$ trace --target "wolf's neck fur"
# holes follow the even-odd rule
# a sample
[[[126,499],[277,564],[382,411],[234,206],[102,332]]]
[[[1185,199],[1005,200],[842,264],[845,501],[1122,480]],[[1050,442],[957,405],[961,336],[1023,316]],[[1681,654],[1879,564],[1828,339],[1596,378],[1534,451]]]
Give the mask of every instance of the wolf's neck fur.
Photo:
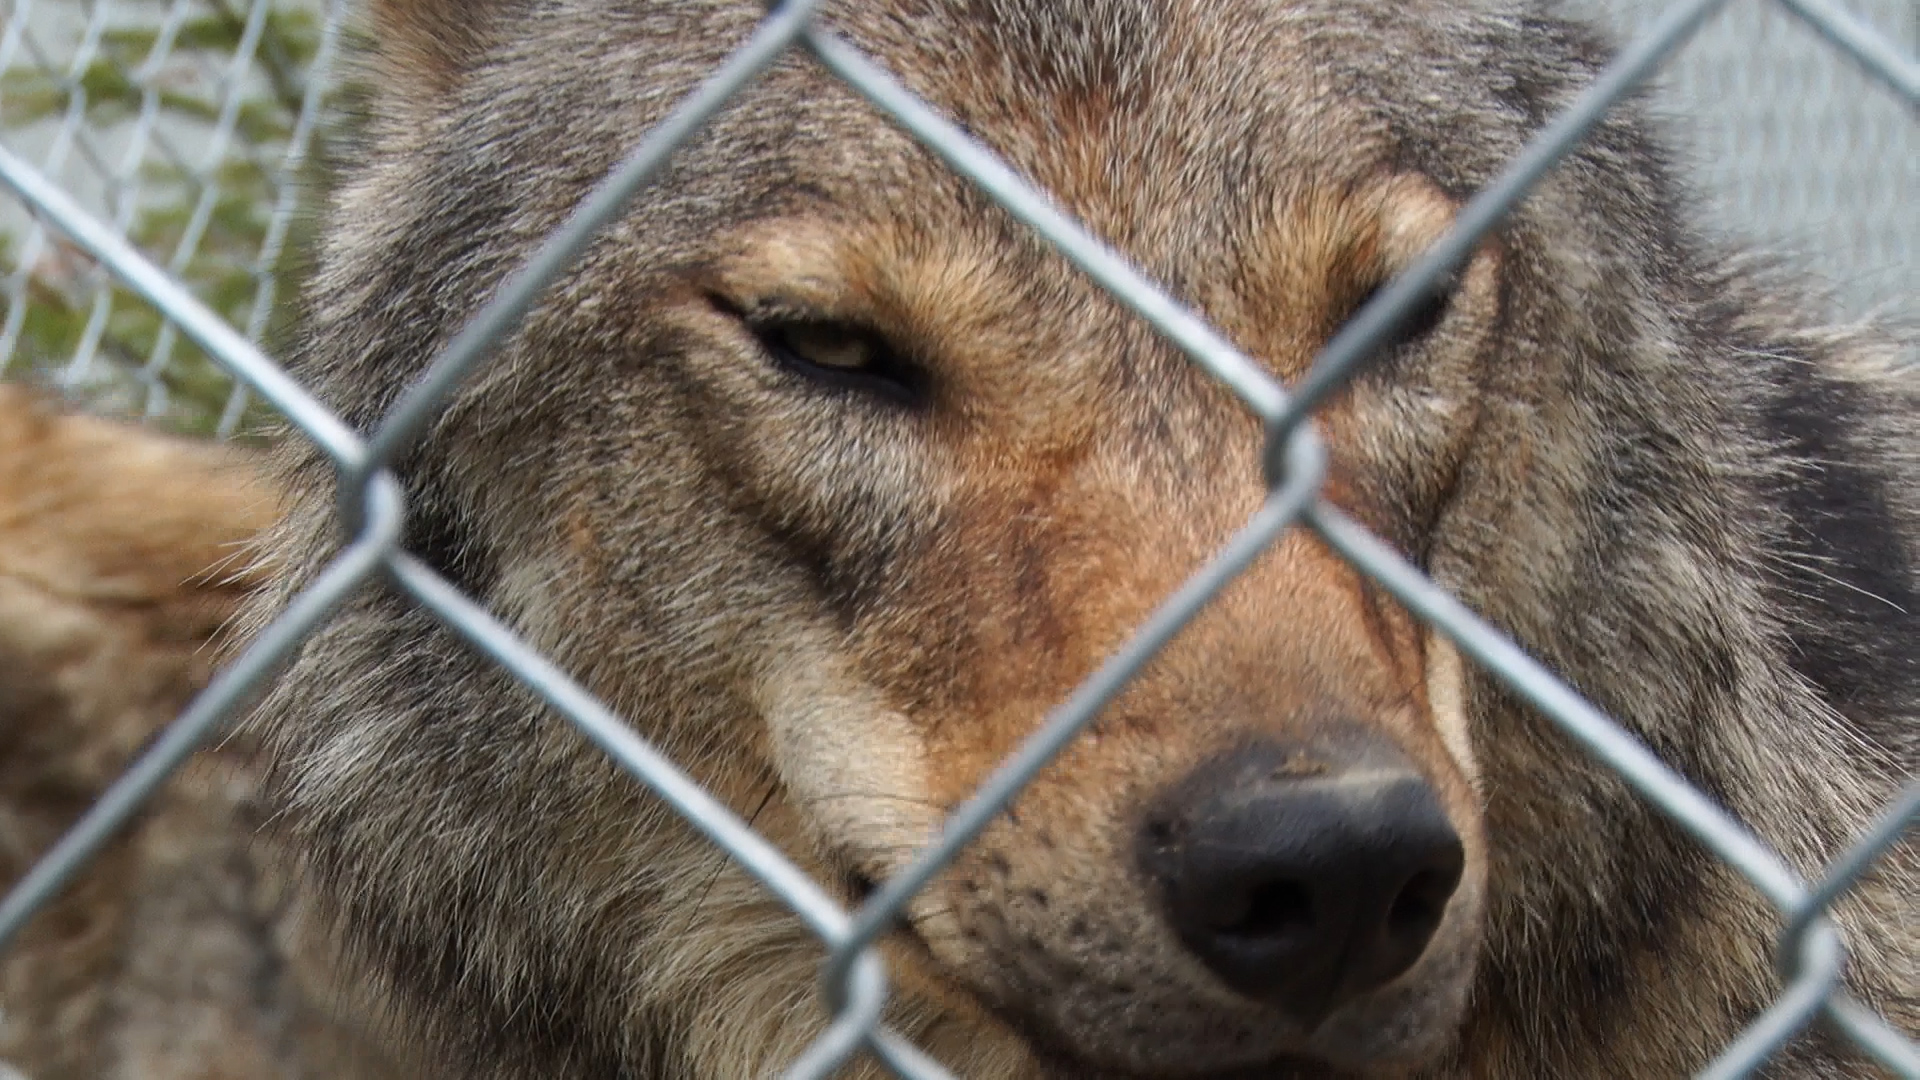
[[[1558,459],[1536,456],[1524,492],[1471,490],[1450,510],[1435,568],[1439,576],[1587,695],[1811,879],[1867,827],[1915,766],[1916,641],[1920,622],[1914,577],[1913,448],[1914,379],[1892,373],[1889,348],[1856,336],[1754,330],[1708,312],[1688,349],[1669,344],[1586,374],[1584,416],[1539,399],[1510,404],[1540,413],[1519,422],[1574,425],[1544,443],[1579,448]],[[1467,1037],[1505,1048],[1474,1060],[1531,1059],[1540,1075],[1672,1075],[1699,1068],[1779,993],[1770,950],[1783,921],[1749,884],[1564,734],[1481,675],[1468,693],[1486,776],[1495,901],[1480,1018]],[[1913,959],[1869,931],[1913,922],[1920,864],[1912,845],[1888,856],[1835,912],[1851,943],[1850,987],[1907,1031],[1920,1024]],[[1806,1038],[1778,1062],[1787,1076],[1838,1076],[1847,1068]],[[1694,1047],[1675,1046],[1666,1009],[1701,1018]],[[1520,862],[1508,853],[1559,850],[1560,858]],[[1643,1026],[1665,1039],[1632,1037]]]

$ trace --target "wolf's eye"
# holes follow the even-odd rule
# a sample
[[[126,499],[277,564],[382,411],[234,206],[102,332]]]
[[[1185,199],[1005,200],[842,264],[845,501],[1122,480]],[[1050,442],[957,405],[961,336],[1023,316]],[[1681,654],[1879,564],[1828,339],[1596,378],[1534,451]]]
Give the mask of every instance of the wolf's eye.
[[[773,349],[787,354],[792,358],[816,367],[844,372],[856,372],[872,367],[877,350],[872,339],[849,328],[827,324],[791,323],[763,331],[763,337]]]
[[[817,382],[873,393],[902,403],[917,403],[924,393],[924,373],[900,355],[878,334],[866,328],[822,320],[748,319],[748,325],[772,359],[783,368]]]

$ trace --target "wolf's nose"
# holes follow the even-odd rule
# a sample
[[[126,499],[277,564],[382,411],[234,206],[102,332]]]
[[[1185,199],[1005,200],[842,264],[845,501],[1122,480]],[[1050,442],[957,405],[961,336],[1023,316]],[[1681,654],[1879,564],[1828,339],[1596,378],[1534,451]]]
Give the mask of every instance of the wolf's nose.
[[[1186,946],[1227,985],[1248,996],[1272,1002],[1312,1029],[1339,1004],[1389,982],[1410,968],[1427,949],[1463,872],[1463,847],[1430,785],[1395,751],[1371,747],[1363,762],[1342,766],[1309,752],[1264,742],[1207,763],[1166,795],[1147,816],[1140,841],[1141,862],[1160,886],[1172,926]]]

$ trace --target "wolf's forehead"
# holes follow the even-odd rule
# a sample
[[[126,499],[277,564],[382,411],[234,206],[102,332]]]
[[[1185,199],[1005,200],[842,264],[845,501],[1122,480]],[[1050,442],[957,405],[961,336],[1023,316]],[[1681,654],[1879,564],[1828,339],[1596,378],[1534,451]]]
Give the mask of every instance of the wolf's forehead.
[[[1330,12],[1315,2],[1220,2],[1216,0],[957,0],[848,0],[826,8],[834,27],[881,57],[917,61],[914,67],[965,68],[981,86],[1014,86],[1030,94],[1104,97],[1134,105],[1170,85],[1191,84],[1230,89],[1234,75],[1266,68],[1275,48],[1291,54],[1313,37],[1323,55],[1332,42],[1324,36]]]
[[[853,5],[841,18],[839,30],[1098,234],[1176,276],[1182,250],[1203,246],[1217,252],[1280,199],[1297,192],[1355,187],[1391,159],[1384,131],[1358,99],[1338,89],[1338,57],[1319,20],[1282,4],[1184,4],[1165,0],[1098,0],[1070,5],[1042,0],[996,0],[908,5],[885,1]],[[893,16],[909,5],[926,14],[907,22]],[[849,129],[887,122],[857,109],[867,122]]]

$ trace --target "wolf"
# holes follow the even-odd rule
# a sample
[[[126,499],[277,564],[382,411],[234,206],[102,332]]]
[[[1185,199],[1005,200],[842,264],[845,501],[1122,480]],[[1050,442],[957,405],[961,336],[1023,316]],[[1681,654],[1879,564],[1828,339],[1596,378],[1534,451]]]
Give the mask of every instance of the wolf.
[[[1261,426],[1229,393],[854,92],[794,51],[742,92],[585,251],[393,468],[409,494],[405,547],[511,625],[851,906],[903,866],[997,762],[1262,504]],[[1223,593],[908,908],[880,945],[893,985],[886,1021],[960,1075],[1013,1080],[1674,1077],[1702,1067],[1775,997],[1778,913],[1731,868],[1312,536],[1295,529]],[[1314,419],[1332,460],[1326,494],[1606,711],[1808,876],[1819,874],[1920,766],[1915,383],[1895,333],[1829,326],[1805,287],[1703,234],[1658,126],[1636,102],[1612,111]],[[315,910],[374,985],[388,1032],[455,1076],[733,1079],[774,1075],[824,1029],[819,943],[794,914],[509,676],[392,588],[368,588],[307,641],[257,713],[273,807]],[[1370,293],[1407,266],[1612,56],[1603,36],[1533,1],[839,0],[819,17],[1282,380],[1292,381]],[[371,112],[331,207],[294,373],[350,424],[369,431],[435,354],[635,142],[751,32],[765,8],[731,0],[374,0]],[[1904,1033],[1920,1031],[1920,852],[1901,843],[1833,908],[1850,948],[1845,986]],[[280,573],[251,609],[260,626],[338,549],[332,466],[297,438],[278,451],[290,509],[266,542]],[[1817,1027],[1772,1058],[1770,1077],[1836,1080],[1875,1068]]]
[[[254,452],[183,439],[78,413],[47,393],[0,384],[0,685],[0,882],[14,883],[206,682],[240,601],[271,573],[248,554],[248,544],[278,513],[279,494]],[[391,1077],[375,1044],[330,1006],[335,982],[326,951],[299,945],[298,898],[275,870],[261,834],[255,755],[239,742],[230,741],[184,770],[0,956],[0,1076],[48,1080],[241,1080]]]

